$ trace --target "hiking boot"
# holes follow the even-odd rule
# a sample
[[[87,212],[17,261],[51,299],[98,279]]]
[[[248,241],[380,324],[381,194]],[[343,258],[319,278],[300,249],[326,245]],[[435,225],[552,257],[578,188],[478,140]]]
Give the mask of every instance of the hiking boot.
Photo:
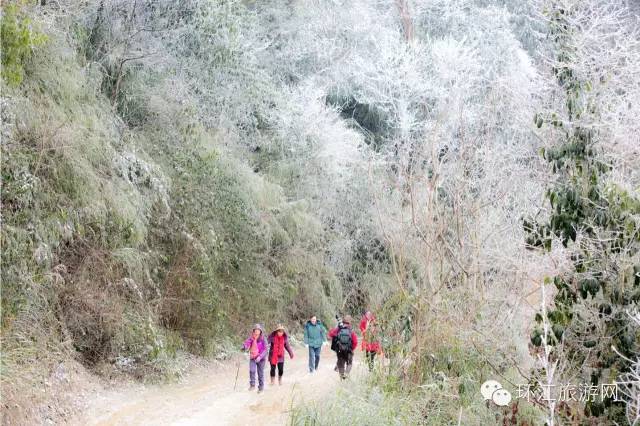
[[[274,385],[275,383],[275,377],[271,377],[270,380],[270,385]]]
[[[281,385],[282,385],[282,377],[278,377],[278,384]]]
[[[257,393],[260,394],[261,394],[265,391],[262,389],[258,389]]]
[[[251,391],[255,390],[255,385],[250,385],[249,389],[247,390]]]

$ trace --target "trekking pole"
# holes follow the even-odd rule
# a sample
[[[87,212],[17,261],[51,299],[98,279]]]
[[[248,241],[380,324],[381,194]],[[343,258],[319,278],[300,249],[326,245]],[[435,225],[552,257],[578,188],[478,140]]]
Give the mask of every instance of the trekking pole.
[[[236,390],[237,384],[239,373],[240,365],[239,361],[236,360],[236,365],[237,369],[235,378],[234,387],[234,391]]]

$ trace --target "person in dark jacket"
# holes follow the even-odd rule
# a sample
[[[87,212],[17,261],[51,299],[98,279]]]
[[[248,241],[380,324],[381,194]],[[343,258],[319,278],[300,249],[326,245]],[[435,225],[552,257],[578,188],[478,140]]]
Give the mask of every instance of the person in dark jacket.
[[[273,332],[268,336],[269,350],[268,358],[270,363],[270,373],[271,385],[275,384],[275,378],[276,366],[278,371],[278,382],[280,386],[282,383],[282,378],[284,370],[285,350],[289,353],[290,359],[294,359],[294,354],[289,343],[287,334],[283,325],[279,324]]]
[[[350,315],[345,315],[342,321],[343,324],[333,329],[329,332],[329,337],[332,338],[332,349],[336,350],[337,358],[337,367],[341,378],[345,379],[350,372],[353,360],[353,353],[358,344],[357,336],[351,327],[352,319]]]
[[[304,343],[308,345],[309,353],[309,372],[312,373],[318,369],[322,345],[326,340],[326,335],[327,331],[321,321],[317,320],[317,318],[314,314],[306,323],[304,329]]]

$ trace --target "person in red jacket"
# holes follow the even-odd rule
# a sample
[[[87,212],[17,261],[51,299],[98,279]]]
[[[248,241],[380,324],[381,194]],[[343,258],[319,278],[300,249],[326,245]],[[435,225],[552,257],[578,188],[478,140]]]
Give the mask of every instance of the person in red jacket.
[[[379,340],[377,330],[375,324],[369,324],[366,330],[363,334],[363,341],[362,350],[365,351],[367,361],[370,372],[373,371],[374,365],[374,359],[377,354],[382,354],[382,349]]]
[[[372,311],[366,311],[360,322],[359,328],[364,337],[364,335],[367,329],[367,327],[375,321],[375,316],[370,312]],[[364,342],[363,340],[363,344],[364,346]]]
[[[285,350],[289,355],[290,359],[294,359],[294,354],[289,342],[288,336],[283,325],[279,323],[276,328],[269,336],[267,340],[269,344],[269,350],[268,357],[270,365],[270,373],[271,385],[275,384],[276,366],[278,371],[278,384],[282,385],[282,378],[284,370]]]
[[[359,327],[361,332],[362,338],[362,343],[361,350],[366,351],[365,345],[366,346],[369,339],[367,331],[370,326],[374,324],[375,318],[371,311],[366,311],[361,320]]]
[[[341,378],[345,379],[351,370],[353,359],[353,353],[358,345],[357,335],[353,331],[351,326],[352,320],[351,316],[345,315],[342,321],[342,324],[330,331],[328,335],[332,340],[332,349],[337,353],[337,367]]]

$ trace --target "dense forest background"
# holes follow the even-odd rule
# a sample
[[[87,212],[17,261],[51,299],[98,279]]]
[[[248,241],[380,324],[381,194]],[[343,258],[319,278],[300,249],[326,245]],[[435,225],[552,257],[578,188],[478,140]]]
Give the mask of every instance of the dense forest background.
[[[208,357],[229,354],[252,322],[300,324],[313,312],[330,324],[335,313],[361,314],[366,308],[377,311],[390,364],[364,383],[349,405],[336,401],[298,411],[295,421],[380,419],[380,423],[450,424],[464,414],[467,424],[633,424],[640,419],[639,350],[640,240],[640,5],[622,0],[272,0],[127,0],[2,1],[2,405],[5,419],[33,418],[39,411],[22,403],[25,397],[45,403],[52,396],[38,388],[63,359],[74,359],[101,378],[128,375],[140,380],[171,380],[188,354]],[[498,377],[513,384],[620,383],[620,401],[515,403],[507,410],[488,410],[477,394],[481,382]]]

